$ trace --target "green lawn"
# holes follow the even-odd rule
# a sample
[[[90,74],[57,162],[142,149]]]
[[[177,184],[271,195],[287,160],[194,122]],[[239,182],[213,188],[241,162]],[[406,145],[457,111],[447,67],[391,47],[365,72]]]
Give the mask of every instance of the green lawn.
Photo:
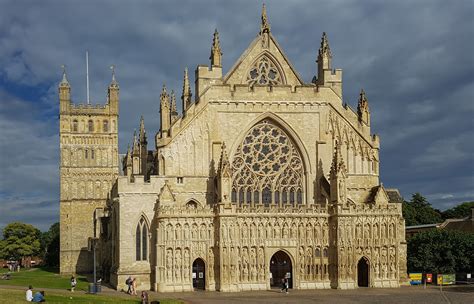
[[[33,268],[29,269],[21,269],[20,272],[15,272],[11,273],[11,280],[0,280],[0,285],[24,286],[25,288],[32,284],[34,289],[41,288],[46,288],[63,289],[65,290],[70,288],[70,276],[63,276],[59,275],[57,269],[41,268]],[[85,277],[81,276],[77,276],[77,285],[76,290],[82,290],[86,291],[88,288],[88,283]]]
[[[46,303],[140,303],[139,298],[133,299],[125,299],[111,296],[93,295],[82,293],[75,292],[74,294],[67,294],[59,292],[50,291],[46,291],[45,294]],[[25,303],[25,291],[19,290],[2,289],[0,286],[0,303]]]
[[[92,295],[85,292],[88,290],[88,282],[84,276],[76,276],[78,283],[74,293],[70,292],[70,276],[60,276],[57,269],[39,268],[34,268],[30,269],[23,269],[19,272],[11,273],[11,280],[0,280],[0,303],[25,303],[25,292],[29,284],[33,286],[34,293],[43,289],[57,289],[55,290],[45,290],[45,298],[47,303],[140,303],[139,297],[132,297],[123,293],[103,294]],[[159,299],[160,303],[171,304],[182,304],[182,301],[176,300],[167,300]],[[11,286],[16,289],[2,288],[2,284]],[[150,295],[151,300],[158,300],[155,295]],[[2,268],[1,274],[6,272]]]

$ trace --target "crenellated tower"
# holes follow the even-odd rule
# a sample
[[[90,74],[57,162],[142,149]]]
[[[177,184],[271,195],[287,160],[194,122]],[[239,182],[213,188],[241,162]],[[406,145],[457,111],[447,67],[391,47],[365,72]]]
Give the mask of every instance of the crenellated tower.
[[[110,195],[110,191],[118,175],[118,131],[119,103],[119,86],[113,69],[112,74],[112,80],[108,88],[107,104],[103,105],[81,104],[74,104],[71,99],[71,87],[67,79],[65,68],[63,70],[63,77],[59,84],[60,118],[60,262],[60,272],[64,274],[90,272],[93,268],[93,260],[92,253],[88,251],[89,239],[99,237],[100,232],[99,227],[100,215],[105,208]]]

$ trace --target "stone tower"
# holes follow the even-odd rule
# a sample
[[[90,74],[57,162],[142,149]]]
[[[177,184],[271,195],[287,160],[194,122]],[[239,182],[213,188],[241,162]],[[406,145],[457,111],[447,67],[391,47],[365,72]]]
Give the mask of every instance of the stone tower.
[[[110,191],[118,175],[118,131],[119,87],[113,72],[111,83],[108,88],[108,99],[106,105],[74,104],[71,99],[71,88],[66,76],[67,72],[63,71],[63,78],[59,85],[60,113],[60,254],[60,273],[73,273],[90,272],[93,268],[93,261],[92,254],[88,249],[89,238],[99,237],[99,218],[102,214],[107,201],[110,197]]]

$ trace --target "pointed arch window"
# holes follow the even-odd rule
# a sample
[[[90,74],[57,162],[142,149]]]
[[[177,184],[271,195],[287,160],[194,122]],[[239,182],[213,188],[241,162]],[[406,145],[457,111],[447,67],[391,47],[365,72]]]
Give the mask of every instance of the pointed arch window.
[[[148,260],[148,227],[146,222],[144,218],[142,217],[137,225],[136,230],[136,260],[139,261],[144,261]]]
[[[73,132],[77,132],[78,130],[78,122],[75,118],[75,120],[73,120]]]
[[[103,132],[108,132],[109,130],[109,125],[108,120],[104,120],[103,123]]]
[[[94,125],[92,120],[89,120],[88,123],[88,132],[93,132],[94,130]]]
[[[278,126],[268,119],[260,122],[251,128],[238,148],[232,162],[232,193],[231,197],[232,201],[241,204],[252,204],[262,203],[266,206],[273,204],[302,204],[303,183],[304,175],[303,163],[301,155],[293,142],[287,134]],[[261,201],[259,198],[261,192]],[[253,191],[254,195],[250,195]]]

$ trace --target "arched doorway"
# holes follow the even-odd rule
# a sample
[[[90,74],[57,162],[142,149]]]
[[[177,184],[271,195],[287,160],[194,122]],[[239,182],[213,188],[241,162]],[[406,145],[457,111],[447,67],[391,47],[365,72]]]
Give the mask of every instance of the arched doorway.
[[[271,287],[276,287],[281,288],[283,278],[288,278],[288,284],[289,288],[292,288],[292,263],[290,258],[288,254],[280,250],[274,254],[271,258],[270,263],[270,271],[271,275],[270,282]]]
[[[205,290],[205,265],[204,261],[200,258],[198,258],[193,262],[192,271],[193,288],[199,290]]]
[[[364,257],[363,257],[359,260],[357,268],[358,278],[358,286],[361,287],[369,287],[369,264],[368,260]]]

